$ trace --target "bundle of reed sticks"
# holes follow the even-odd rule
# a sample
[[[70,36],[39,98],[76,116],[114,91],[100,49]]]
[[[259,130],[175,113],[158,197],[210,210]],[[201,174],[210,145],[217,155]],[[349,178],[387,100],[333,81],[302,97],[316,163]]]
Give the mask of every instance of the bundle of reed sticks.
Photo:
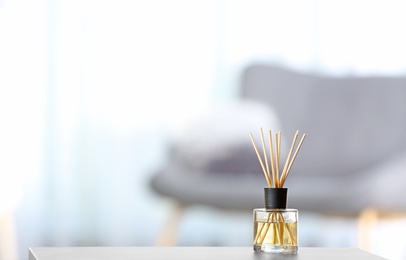
[[[282,188],[288,176],[294,162],[305,138],[307,134],[303,134],[301,139],[298,144],[294,153],[292,152],[295,148],[297,140],[299,134],[299,130],[297,130],[294,136],[286,161],[283,166],[283,169],[280,162],[281,158],[281,147],[282,133],[281,131],[277,132],[273,135],[271,130],[268,130],[269,151],[269,155],[266,147],[264,134],[262,128],[260,128],[260,132],[263,154],[263,159],[259,152],[252,133],[250,133],[250,137],[253,145],[266,179],[267,183],[270,188]]]

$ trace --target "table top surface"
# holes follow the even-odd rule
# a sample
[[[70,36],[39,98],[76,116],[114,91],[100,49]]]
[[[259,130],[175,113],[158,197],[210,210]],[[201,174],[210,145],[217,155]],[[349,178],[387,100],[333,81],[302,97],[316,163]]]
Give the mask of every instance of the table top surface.
[[[351,260],[384,260],[384,258],[378,256],[355,248],[337,248],[299,247],[298,253],[294,255],[289,255],[262,253],[254,253],[252,247],[33,247],[29,249],[29,260],[120,260],[132,260],[139,259],[158,260],[162,259],[169,260],[175,259],[182,260],[198,259],[205,260],[215,259],[250,260],[268,260],[279,259],[310,260],[323,260],[327,259],[332,260],[340,259]]]

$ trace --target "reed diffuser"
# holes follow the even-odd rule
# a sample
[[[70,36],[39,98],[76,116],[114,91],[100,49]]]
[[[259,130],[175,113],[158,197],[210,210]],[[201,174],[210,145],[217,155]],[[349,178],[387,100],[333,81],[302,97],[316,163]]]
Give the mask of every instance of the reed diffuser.
[[[297,235],[298,213],[298,209],[288,209],[287,205],[288,189],[283,187],[302,144],[307,134],[303,135],[295,150],[297,139],[300,131],[297,131],[295,135],[284,166],[280,164],[281,156],[281,143],[282,135],[281,131],[277,132],[273,135],[270,129],[268,132],[269,146],[269,156],[266,147],[264,133],[261,127],[260,132],[263,153],[262,157],[255,143],[252,133],[250,133],[250,137],[264,174],[267,182],[268,187],[264,188],[265,207],[253,210],[254,220],[253,248],[255,252],[281,253],[284,254],[296,254],[298,250],[298,239]]]

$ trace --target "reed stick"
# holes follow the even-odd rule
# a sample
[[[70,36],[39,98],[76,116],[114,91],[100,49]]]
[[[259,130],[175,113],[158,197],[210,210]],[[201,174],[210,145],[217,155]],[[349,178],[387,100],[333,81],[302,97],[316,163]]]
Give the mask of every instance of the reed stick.
[[[291,161],[290,162],[285,175],[284,179],[282,181],[282,186],[286,180],[292,166],[296,158],[299,151],[306,136],[306,134],[303,134],[303,135],[295,152]]]
[[[272,139],[272,131],[270,130],[268,131],[268,135],[270,150],[271,167],[272,171],[272,179],[275,180],[276,180],[276,168],[274,156],[274,151]],[[275,187],[275,183],[274,181],[274,185]]]
[[[253,145],[258,158],[263,171],[269,187],[272,187],[271,179],[269,177],[263,163],[260,155],[255,143],[252,133],[250,133],[251,140]]]
[[[281,181],[282,183],[285,181],[283,181],[286,177],[286,172],[288,168],[288,164],[289,166],[291,156],[299,133],[298,129],[295,134],[294,139],[293,139],[291,147],[289,151],[288,156],[285,163],[284,167],[282,171],[281,177]]]
[[[279,135],[280,137],[280,131],[275,134],[276,152],[276,165],[275,169],[276,169],[274,181],[275,185],[275,188],[279,188],[279,175],[280,157],[280,140]]]
[[[266,158],[268,158],[266,149],[265,144],[263,130],[264,129],[260,128],[261,138],[263,150],[266,167],[266,173],[269,179],[271,178],[270,172],[269,169],[268,159]]]

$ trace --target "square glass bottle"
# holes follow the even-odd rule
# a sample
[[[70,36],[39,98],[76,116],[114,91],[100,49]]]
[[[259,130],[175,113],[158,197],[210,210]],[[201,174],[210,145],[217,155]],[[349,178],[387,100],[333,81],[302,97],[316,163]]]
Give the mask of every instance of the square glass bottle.
[[[253,248],[255,252],[279,253],[286,254],[296,254],[298,250],[297,228],[298,222],[298,210],[294,209],[287,209],[287,188],[264,188],[265,202],[265,208],[254,209],[253,214],[254,217]]]

